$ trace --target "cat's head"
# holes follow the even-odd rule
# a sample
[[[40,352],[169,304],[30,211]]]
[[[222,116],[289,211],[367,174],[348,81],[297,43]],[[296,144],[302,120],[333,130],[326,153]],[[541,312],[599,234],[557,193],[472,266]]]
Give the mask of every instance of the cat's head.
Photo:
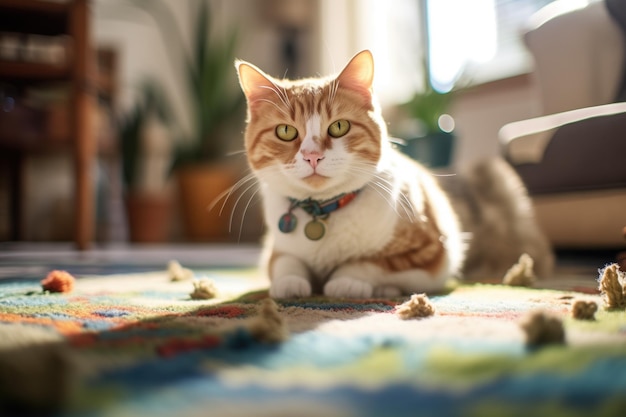
[[[236,62],[240,83],[247,99],[248,107],[247,126],[245,134],[245,146],[249,164],[258,177],[269,187],[283,195],[299,199],[311,197],[321,199],[360,189],[374,177],[385,144],[386,130],[372,91],[374,68],[372,54],[368,51],[362,51],[354,57],[337,76],[293,81],[275,79],[251,64],[241,61]]]

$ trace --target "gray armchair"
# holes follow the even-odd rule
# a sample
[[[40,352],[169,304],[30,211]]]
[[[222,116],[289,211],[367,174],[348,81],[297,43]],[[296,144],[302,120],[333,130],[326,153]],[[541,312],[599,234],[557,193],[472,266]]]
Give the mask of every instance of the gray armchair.
[[[546,15],[554,6],[539,12],[525,35],[525,43],[535,62],[534,76],[544,116],[507,124],[499,132],[504,154],[524,181],[534,202],[537,218],[553,245],[558,248],[615,248],[624,246],[623,230],[626,221],[626,0],[606,0],[592,3],[584,8],[564,13]]]

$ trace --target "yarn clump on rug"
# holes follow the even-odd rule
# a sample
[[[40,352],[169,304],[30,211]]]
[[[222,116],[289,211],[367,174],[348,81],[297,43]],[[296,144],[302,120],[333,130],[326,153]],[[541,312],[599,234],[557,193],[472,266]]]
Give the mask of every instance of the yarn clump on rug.
[[[204,299],[211,299],[216,297],[218,293],[217,287],[213,281],[207,278],[201,278],[193,282],[194,289],[190,294],[191,299],[197,300]]]
[[[270,298],[266,298],[261,303],[258,310],[258,314],[249,321],[248,329],[253,338],[260,342],[273,344],[285,341],[288,337],[288,332],[285,321],[280,315],[278,310],[278,306],[274,300]]]
[[[572,318],[580,320],[595,320],[595,313],[597,312],[598,306],[596,302],[593,301],[577,300],[572,304]]]
[[[43,327],[24,324],[10,324],[0,323],[0,415],[34,415],[50,415],[50,411],[59,411],[71,400],[78,391],[79,385],[79,363],[69,345]],[[16,414],[2,414],[7,409],[15,408]]]
[[[517,263],[512,266],[506,273],[502,281],[504,285],[529,287],[533,285],[536,279],[536,277],[533,271],[534,261],[528,254],[524,253],[520,257]]]
[[[536,347],[554,344],[565,344],[565,333],[562,321],[557,317],[549,314],[543,311],[532,311],[522,321],[520,325],[526,336],[526,345],[529,347]]]
[[[75,278],[71,274],[66,271],[60,270],[53,270],[40,282],[42,286],[43,290],[55,293],[68,293],[74,290]]]
[[[425,294],[413,294],[409,300],[400,305],[396,309],[396,313],[401,319],[406,320],[416,318],[425,318],[434,315],[435,309],[428,298]]]
[[[626,274],[620,270],[618,264],[614,263],[600,270],[599,287],[605,306],[610,309],[621,309],[626,308]]]
[[[171,281],[177,282],[178,281],[184,281],[192,279],[194,275],[193,271],[187,268],[182,267],[180,263],[175,260],[171,260],[168,264],[167,270]]]

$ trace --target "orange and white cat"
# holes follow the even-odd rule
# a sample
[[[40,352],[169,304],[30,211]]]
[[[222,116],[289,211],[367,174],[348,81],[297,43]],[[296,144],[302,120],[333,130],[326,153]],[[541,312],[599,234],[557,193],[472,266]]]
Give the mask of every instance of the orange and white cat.
[[[464,257],[464,245],[458,219],[447,197],[426,169],[394,149],[389,142],[385,125],[372,90],[374,63],[370,51],[362,51],[353,58],[338,76],[291,81],[272,78],[253,65],[242,61],[236,63],[241,86],[247,99],[248,109],[245,147],[249,164],[260,183],[267,229],[265,262],[271,283],[270,294],[274,298],[302,297],[321,292],[327,296],[361,298],[437,291],[442,289],[450,278],[459,273]]]

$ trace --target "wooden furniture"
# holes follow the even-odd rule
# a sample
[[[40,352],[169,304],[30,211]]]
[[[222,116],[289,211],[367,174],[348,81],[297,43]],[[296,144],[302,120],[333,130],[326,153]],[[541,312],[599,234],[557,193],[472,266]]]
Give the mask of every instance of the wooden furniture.
[[[69,137],[64,144],[55,144],[40,135],[30,135],[25,132],[10,136],[0,130],[0,155],[10,162],[12,198],[10,211],[12,220],[11,239],[19,240],[23,224],[23,170],[22,163],[27,154],[35,152],[72,151],[74,158],[75,205],[74,220],[74,240],[77,248],[83,250],[88,248],[94,237],[94,183],[92,175],[96,152],[96,144],[91,120],[94,103],[94,85],[91,76],[94,55],[91,46],[89,24],[88,0],[70,0],[66,2],[51,2],[39,0],[0,0],[0,31],[21,34],[25,37],[35,35],[54,37],[67,36],[65,59],[60,62],[36,62],[21,60],[0,60],[0,82],[9,83],[20,88],[36,84],[66,82],[70,90],[69,125]]]

